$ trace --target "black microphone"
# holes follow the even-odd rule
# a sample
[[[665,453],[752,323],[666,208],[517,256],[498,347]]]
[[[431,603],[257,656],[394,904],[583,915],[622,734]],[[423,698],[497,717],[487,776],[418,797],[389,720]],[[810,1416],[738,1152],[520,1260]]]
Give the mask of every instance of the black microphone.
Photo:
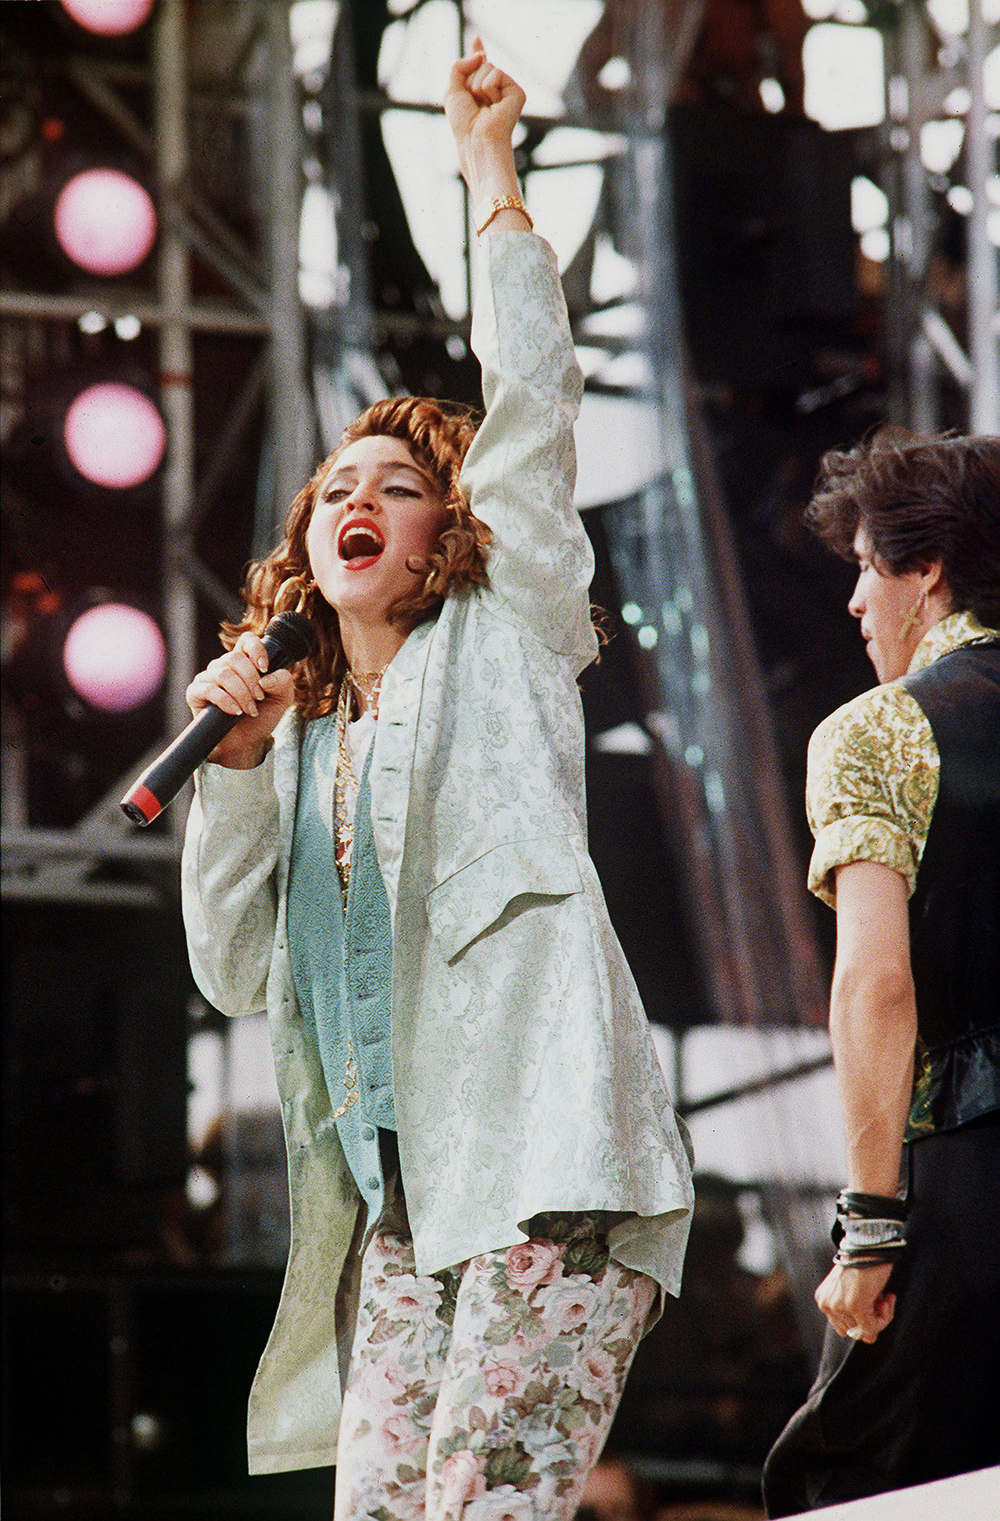
[[[119,804],[131,822],[144,827],[160,814],[221,740],[244,715],[232,715],[211,704],[197,714],[173,742],[142,774]],[[262,638],[269,657],[269,672],[282,669],[298,662],[308,654],[315,641],[315,630],[307,617],[300,613],[286,612],[271,619]]]

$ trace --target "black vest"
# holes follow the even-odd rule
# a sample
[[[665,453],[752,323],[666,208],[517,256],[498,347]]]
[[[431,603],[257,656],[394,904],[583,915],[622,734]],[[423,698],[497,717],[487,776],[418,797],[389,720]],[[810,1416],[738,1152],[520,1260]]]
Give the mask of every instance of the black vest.
[[[908,1138],[954,1128],[1000,1107],[1000,644],[963,646],[901,683],[927,716],[940,757],[939,790],[909,912],[912,968],[915,983],[919,1037],[917,1077]]]

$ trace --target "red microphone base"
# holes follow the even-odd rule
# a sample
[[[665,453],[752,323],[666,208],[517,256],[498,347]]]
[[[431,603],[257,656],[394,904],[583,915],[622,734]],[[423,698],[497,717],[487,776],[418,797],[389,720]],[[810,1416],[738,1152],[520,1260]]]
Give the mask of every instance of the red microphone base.
[[[131,822],[143,826],[153,821],[162,812],[162,805],[152,792],[140,782],[122,800],[120,806]]]

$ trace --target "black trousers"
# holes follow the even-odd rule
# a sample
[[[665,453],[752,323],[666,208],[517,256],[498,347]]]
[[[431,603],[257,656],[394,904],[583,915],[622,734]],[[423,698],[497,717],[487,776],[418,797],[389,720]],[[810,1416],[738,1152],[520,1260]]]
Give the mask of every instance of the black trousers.
[[[805,1405],[792,1417],[766,1460],[763,1495],[769,1517],[783,1517],[1000,1463],[1000,1113],[909,1145],[910,1215],[909,1244],[889,1283],[897,1297],[895,1317],[873,1346],[842,1339],[828,1328],[819,1372]]]

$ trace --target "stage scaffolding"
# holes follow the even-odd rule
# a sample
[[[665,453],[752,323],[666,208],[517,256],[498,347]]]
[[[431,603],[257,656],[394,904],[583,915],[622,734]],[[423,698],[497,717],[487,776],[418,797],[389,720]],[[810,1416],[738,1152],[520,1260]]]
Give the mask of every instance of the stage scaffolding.
[[[116,87],[123,66],[71,58],[72,82],[156,168],[161,215],[156,299],[2,292],[2,321],[70,323],[96,307],[110,319],[127,313],[158,329],[162,408],[170,439],[162,483],[164,601],[169,668],[163,737],[73,829],[39,829],[28,822],[16,715],[4,706],[3,896],[14,900],[158,906],[174,892],[184,806],[171,809],[164,830],[134,831],[119,812],[118,799],[145,764],[187,720],[183,693],[195,667],[196,610],[232,617],[238,601],[196,554],[193,539],[264,396],[269,422],[254,549],[265,547],[320,447],[330,446],[347,417],[394,386],[379,360],[379,341],[392,334],[468,344],[469,320],[437,309],[385,310],[372,289],[360,205],[362,124],[389,111],[440,114],[440,108],[357,87],[348,27],[364,7],[341,5],[328,64],[303,79],[293,70],[289,0],[158,0],[148,71],[154,132],[138,120]],[[587,390],[644,418],[657,445],[642,487],[600,508],[634,652],[664,826],[686,883],[687,921],[714,1016],[723,1025],[814,1027],[824,1021],[825,993],[764,691],[731,537],[685,356],[672,231],[671,168],[666,116],[678,54],[698,23],[700,0],[688,0],[669,46],[658,27],[659,6],[625,7],[632,23],[619,42],[633,81],[613,119],[598,119],[575,102],[565,116],[529,116],[524,124],[534,145],[557,127],[585,133],[607,178],[596,231],[636,266],[636,289],[619,300],[593,302],[586,280],[573,280],[573,334],[589,355]],[[986,190],[995,143],[987,130],[981,71],[988,41],[980,0],[973,0],[967,53],[969,180],[974,199],[968,242],[968,352],[924,294],[930,238],[929,190],[919,160],[919,125],[943,91],[926,45],[928,23],[915,6],[903,6],[901,28],[890,44],[893,86],[884,138],[887,189],[893,209],[888,348],[891,406],[897,419],[933,427],[940,365],[969,390],[971,430],[997,429],[996,261],[986,234]],[[266,185],[265,235],[256,249],[197,191],[191,171],[193,110],[253,111]],[[202,330],[259,337],[259,352],[197,474],[191,388],[193,335]],[[298,233],[307,161],[334,206],[341,281],[327,308],[305,311],[299,297]],[[789,1266],[807,1298],[815,1220],[793,1225],[796,1206],[787,1199],[773,1206]],[[809,1074],[823,1058],[697,1100],[699,1110]],[[189,284],[193,251],[226,286],[226,298],[195,301]],[[202,24],[226,12],[236,42],[214,66]],[[324,118],[322,158],[307,150],[302,122],[319,105]],[[455,46],[469,37],[462,0],[455,0]],[[463,256],[471,256],[467,217]]]
[[[329,444],[346,417],[389,387],[372,356],[380,333],[399,332],[468,341],[468,321],[435,311],[407,314],[374,308],[357,200],[362,175],[360,122],[386,110],[435,111],[355,86],[348,32],[352,7],[342,6],[326,77],[301,82],[292,67],[288,0],[226,0],[185,6],[182,0],[158,0],[148,71],[152,133],[116,88],[128,67],[80,55],[67,63],[73,85],[155,169],[161,206],[156,300],[133,298],[119,287],[78,297],[19,291],[0,292],[0,320],[69,323],[96,307],[110,320],[127,313],[158,329],[162,408],[169,438],[160,496],[165,535],[163,582],[168,665],[164,740],[187,720],[183,693],[195,665],[194,630],[200,600],[225,617],[236,611],[235,588],[225,587],[195,553],[194,537],[263,394],[270,424],[256,537],[267,539],[308,469],[318,443]],[[526,121],[536,141],[555,126],[602,134],[601,160],[634,195],[605,196],[605,230],[638,263],[647,379],[640,387],[589,381],[591,391],[628,395],[659,415],[662,465],[644,491],[604,512],[623,600],[640,609],[641,665],[665,818],[691,884],[691,924],[718,1017],[746,1021],[809,1023],[821,1016],[822,993],[760,677],[728,531],[685,367],[671,232],[670,155],[663,123],[677,61],[698,24],[701,0],[689,0],[666,39],[659,30],[660,7],[622,7],[628,24],[618,42],[634,79],[617,120],[598,121],[579,106],[564,117]],[[986,234],[988,186],[996,150],[983,95],[983,65],[991,39],[980,0],[973,0],[967,38],[943,38],[922,6],[905,5],[888,41],[888,114],[883,136],[885,183],[892,209],[887,341],[891,415],[916,427],[934,427],[943,372],[968,391],[970,431],[998,430],[996,252]],[[17,714],[4,706],[3,895],[52,901],[161,902],[164,868],[176,859],[184,808],[170,811],[167,833],[137,833],[125,823],[116,803],[142,760],[71,830],[38,829],[27,821]],[[934,228],[932,189],[919,158],[919,129],[958,84],[967,89],[966,149],[969,190],[966,347],[926,292]],[[215,210],[190,174],[192,111],[206,106],[216,110],[256,112],[258,145],[266,157],[266,233],[256,249]],[[339,256],[346,274],[344,298],[306,319],[298,292],[298,226],[304,177],[302,115],[309,89],[321,94],[328,120],[325,175],[337,209]],[[191,374],[197,331],[259,335],[260,350],[196,479]],[[638,347],[586,301],[573,310],[577,338],[612,360]],[[189,287],[192,250],[226,283],[227,299],[193,301]],[[199,34],[224,13],[238,42],[217,62]],[[149,868],[148,881],[114,882],[114,866]],[[469,30],[460,0],[455,0],[455,42]]]
[[[159,402],[168,435],[159,493],[163,532],[163,622],[168,655],[163,736],[72,829],[33,828],[27,817],[25,759],[17,712],[9,702],[4,707],[3,895],[8,899],[91,904],[159,906],[172,891],[185,810],[178,805],[166,817],[166,831],[136,832],[127,824],[117,804],[128,783],[189,719],[183,693],[196,667],[195,631],[200,600],[224,618],[239,612],[235,588],[224,587],[195,551],[194,533],[212,504],[263,396],[267,396],[269,472],[258,507],[271,525],[312,465],[315,431],[305,380],[305,330],[298,294],[298,214],[301,173],[299,104],[289,34],[290,0],[188,4],[183,0],[157,0],[147,67],[81,53],[66,60],[67,79],[156,175],[159,224],[155,299],[131,293],[119,283],[77,296],[6,290],[0,293],[0,319],[6,323],[72,323],[88,312],[99,311],[109,322],[128,314],[158,331]],[[194,114],[254,113],[266,165],[261,166],[270,189],[265,246],[255,249],[197,187],[197,166],[191,162]],[[199,332],[260,337],[260,351],[215,437],[196,440],[193,400],[194,335]],[[194,300],[190,286],[193,251],[226,287],[222,298]],[[121,86],[147,90],[149,128],[129,103]],[[221,26],[230,30],[216,56],[210,29]],[[246,165],[232,164],[236,184],[246,177]],[[195,478],[196,443],[204,465]],[[123,866],[133,880],[113,880]]]
[[[880,131],[883,186],[889,201],[890,248],[886,310],[886,341],[890,420],[926,433],[942,428],[942,387],[950,382],[963,396],[966,431],[981,434],[1000,434],[1000,317],[998,313],[998,250],[988,231],[988,217],[996,216],[997,154],[1000,118],[986,100],[986,57],[997,44],[1000,28],[987,22],[985,0],[969,0],[967,31],[951,35],[927,6],[908,2],[899,7],[898,24],[886,33],[886,120]],[[946,115],[964,123],[965,255],[963,289],[951,312],[942,313],[942,291],[935,288],[934,257],[940,253],[945,177],[928,171],[921,154],[922,129]]]

